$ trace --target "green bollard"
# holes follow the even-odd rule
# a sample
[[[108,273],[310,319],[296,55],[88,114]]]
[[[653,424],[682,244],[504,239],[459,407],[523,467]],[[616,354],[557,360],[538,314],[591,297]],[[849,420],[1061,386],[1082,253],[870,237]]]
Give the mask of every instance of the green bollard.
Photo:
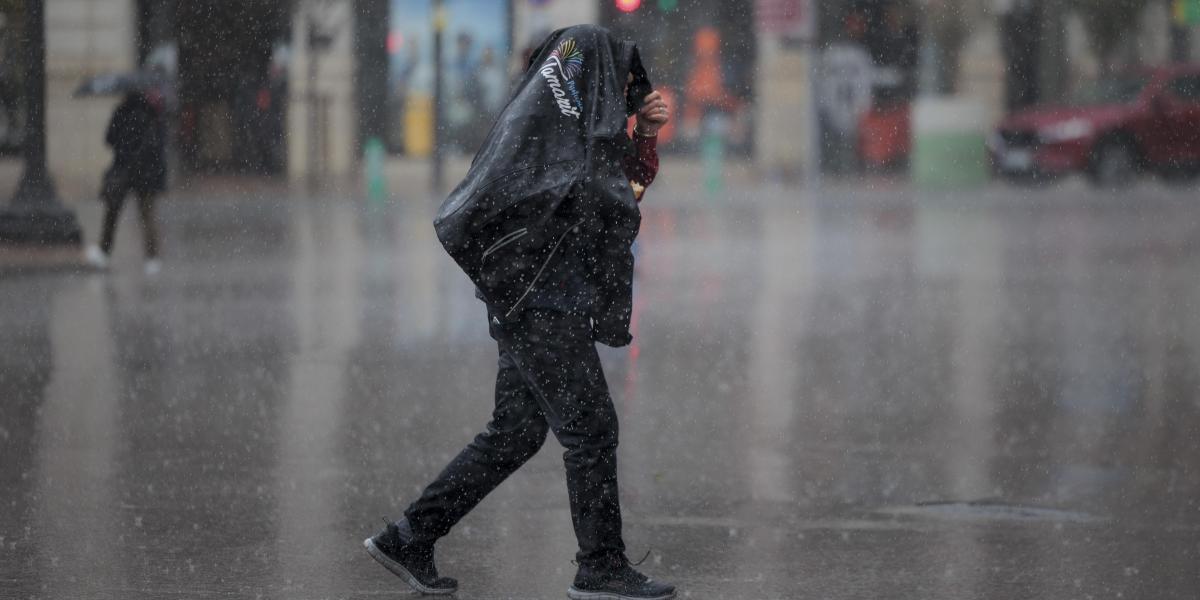
[[[709,198],[714,198],[723,193],[725,189],[724,176],[725,142],[730,125],[728,116],[720,113],[710,113],[704,117],[702,124],[702,132],[700,143],[701,163],[704,170],[704,186]]]
[[[385,176],[384,174],[386,153],[383,142],[377,137],[367,139],[364,149],[364,157],[366,184],[368,205],[374,208],[381,207],[385,202],[387,197]]]
[[[701,154],[704,171],[704,186],[709,196],[715,196],[724,191],[723,171],[724,157],[724,137],[719,126],[711,123],[705,129],[701,142]]]
[[[910,166],[912,181],[919,187],[927,189],[967,189],[983,187],[991,177],[986,146],[987,124],[990,120],[984,105],[966,98],[927,97],[918,99],[913,105],[912,128],[912,148]]]

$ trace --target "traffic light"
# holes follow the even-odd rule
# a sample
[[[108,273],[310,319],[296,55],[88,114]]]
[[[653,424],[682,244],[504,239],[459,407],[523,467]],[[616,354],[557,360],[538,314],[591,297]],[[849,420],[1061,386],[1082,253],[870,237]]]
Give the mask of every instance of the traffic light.
[[[641,5],[641,0],[615,0],[616,7],[621,11],[626,13],[630,13],[637,10]]]
[[[615,0],[615,5],[618,10],[625,13],[632,13],[638,10],[642,5],[642,0]],[[657,6],[660,12],[666,13],[674,11],[678,6],[678,0],[657,0]]]

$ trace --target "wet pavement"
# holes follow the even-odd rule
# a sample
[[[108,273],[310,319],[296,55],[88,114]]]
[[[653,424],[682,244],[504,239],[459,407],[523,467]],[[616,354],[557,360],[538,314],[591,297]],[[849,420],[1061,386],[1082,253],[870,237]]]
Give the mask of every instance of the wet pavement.
[[[630,555],[653,551],[644,569],[692,598],[965,599],[1197,598],[1200,587],[1200,210],[1196,191],[1145,185],[1120,193],[1097,193],[1075,182],[1048,189],[927,194],[858,187],[813,196],[771,188],[706,199],[665,178],[648,194],[638,262],[634,347],[602,352],[621,419],[620,474]],[[141,274],[134,217],[126,214],[112,273],[60,271],[3,275],[0,293],[0,598],[405,598],[408,589],[368,558],[359,544],[402,508],[485,422],[490,411],[496,352],[469,284],[436,243],[430,223],[433,203],[408,198],[401,207],[369,209],[356,202],[227,195],[170,200],[162,207],[167,266],[156,278]],[[572,576],[574,547],[559,449],[552,441],[438,545],[440,569],[462,581],[458,598],[562,598]]]

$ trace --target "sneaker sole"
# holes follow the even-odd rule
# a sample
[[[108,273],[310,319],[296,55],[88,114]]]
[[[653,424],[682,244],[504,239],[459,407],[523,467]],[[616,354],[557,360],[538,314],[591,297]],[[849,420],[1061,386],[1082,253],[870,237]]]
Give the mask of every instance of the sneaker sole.
[[[655,596],[631,596],[610,592],[598,592],[579,590],[573,587],[568,588],[567,596],[572,600],[670,600],[676,597],[676,593],[673,591],[663,595]]]
[[[456,593],[457,588],[442,589],[429,587],[423,584],[402,565],[389,557],[376,546],[371,538],[367,538],[363,544],[370,556],[380,564],[400,578],[417,592],[428,595],[448,595]]]

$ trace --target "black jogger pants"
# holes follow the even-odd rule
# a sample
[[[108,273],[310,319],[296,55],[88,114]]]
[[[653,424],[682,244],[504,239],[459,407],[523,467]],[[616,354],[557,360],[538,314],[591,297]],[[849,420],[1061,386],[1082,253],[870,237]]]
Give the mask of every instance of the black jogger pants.
[[[431,542],[444,535],[483,498],[539,450],[550,430],[565,449],[564,460],[572,519],[579,546],[577,560],[582,563],[596,562],[624,553],[617,481],[616,449],[618,442],[617,417],[592,337],[589,319],[549,310],[528,310],[518,322],[491,327],[500,349],[494,413],[485,430],[455,457],[405,512],[418,540]]]
[[[155,212],[156,194],[152,192],[137,192],[138,205],[142,226],[145,259],[152,259],[158,256],[158,231]],[[105,255],[110,255],[113,249],[116,229],[124,202],[129,190],[123,189],[110,193],[106,191],[105,208],[100,246]]]

